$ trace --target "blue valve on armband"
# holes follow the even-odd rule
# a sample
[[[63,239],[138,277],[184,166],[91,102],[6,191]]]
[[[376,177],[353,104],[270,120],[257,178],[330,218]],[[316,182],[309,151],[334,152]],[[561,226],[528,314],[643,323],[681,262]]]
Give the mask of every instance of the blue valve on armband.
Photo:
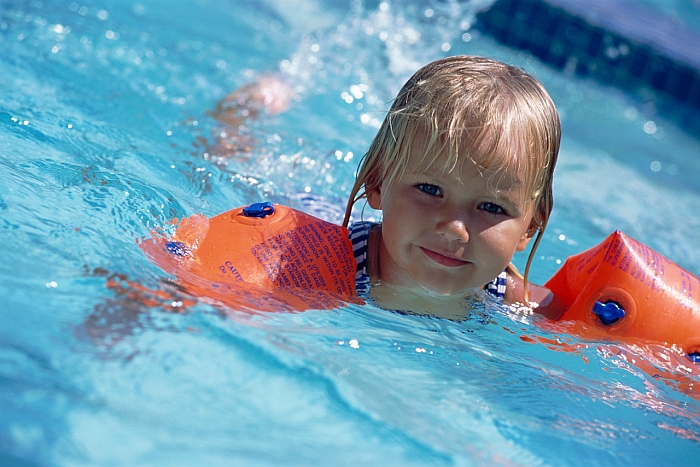
[[[698,351],[690,353],[687,355],[690,360],[695,363],[700,363],[700,351]]]
[[[596,301],[593,306],[593,311],[598,317],[601,322],[606,325],[611,325],[625,317],[625,310],[617,303],[613,301],[610,301],[603,303]]]
[[[243,208],[242,212],[244,216],[249,217],[263,218],[269,215],[274,214],[275,210],[273,204],[270,202],[261,202],[259,203],[253,203],[247,207]]]

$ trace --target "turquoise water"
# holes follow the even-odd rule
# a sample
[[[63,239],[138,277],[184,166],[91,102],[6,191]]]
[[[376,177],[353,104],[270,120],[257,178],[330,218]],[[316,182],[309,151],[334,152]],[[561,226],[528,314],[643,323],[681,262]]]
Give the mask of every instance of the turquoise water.
[[[197,303],[182,314],[171,298],[147,306],[106,285],[121,276],[151,289],[173,291],[162,282],[167,276],[145,258],[136,242],[173,218],[199,213],[210,215],[263,198],[292,204],[299,192],[311,192],[342,206],[357,163],[396,91],[417,66],[448,53],[483,54],[525,67],[545,82],[562,114],[564,136],[555,186],[555,212],[533,268],[534,280],[544,282],[565,258],[597,243],[618,228],[696,273],[700,273],[697,233],[700,228],[700,143],[654,111],[659,98],[647,93],[642,99],[550,70],[529,56],[501,47],[469,27],[480,2],[421,1],[367,2],[252,0],[17,2],[2,0],[0,69],[4,91],[0,96],[0,322],[0,464],[9,466],[372,465],[538,466],[595,465],[693,465],[700,456],[700,402],[674,388],[674,381],[641,371],[634,358],[664,369],[645,349],[587,341],[543,331],[533,317],[515,315],[489,299],[472,304],[469,319],[459,322],[398,314],[368,306],[290,314],[253,315]],[[227,93],[266,72],[281,72],[300,95],[284,114],[264,117],[248,125],[252,151],[230,161],[207,157],[220,128],[207,112]],[[561,345],[530,344],[534,338],[553,338],[578,349],[563,353]]]

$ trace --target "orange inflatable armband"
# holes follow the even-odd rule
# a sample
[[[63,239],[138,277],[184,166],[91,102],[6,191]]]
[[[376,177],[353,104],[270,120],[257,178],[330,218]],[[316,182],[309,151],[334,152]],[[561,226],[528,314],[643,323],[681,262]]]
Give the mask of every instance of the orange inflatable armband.
[[[355,274],[356,265],[347,229],[285,206],[268,203],[256,203],[249,206],[231,210],[209,219],[198,214],[181,221],[172,238],[151,239],[142,244],[142,248],[161,268],[177,277],[181,285],[191,294],[235,306],[242,301],[264,311],[275,311],[286,308],[301,310],[312,308],[333,308],[343,301],[356,301]]]
[[[584,337],[623,340],[630,338],[674,345],[684,352],[694,361],[700,361],[700,280],[682,268],[653,250],[620,232],[614,232],[603,243],[568,259],[559,271],[545,284],[568,308],[558,320],[576,321],[574,332]]]

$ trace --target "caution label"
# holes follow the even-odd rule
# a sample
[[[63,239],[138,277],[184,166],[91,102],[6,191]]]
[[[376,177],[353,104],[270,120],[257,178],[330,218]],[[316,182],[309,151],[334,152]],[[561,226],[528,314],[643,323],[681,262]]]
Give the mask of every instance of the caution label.
[[[270,281],[279,287],[324,290],[344,295],[355,295],[354,278],[356,265],[345,229],[339,226],[320,221],[303,225],[271,237],[264,241],[253,246],[250,251],[260,264]]]

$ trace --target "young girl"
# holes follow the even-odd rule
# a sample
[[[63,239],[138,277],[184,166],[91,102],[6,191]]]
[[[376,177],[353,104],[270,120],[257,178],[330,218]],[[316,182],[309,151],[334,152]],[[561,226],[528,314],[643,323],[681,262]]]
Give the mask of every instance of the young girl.
[[[511,303],[526,303],[550,317],[556,317],[559,312],[548,289],[528,284],[527,278],[535,249],[547,224],[552,207],[552,180],[560,142],[560,121],[553,102],[541,84],[522,70],[487,58],[464,56],[453,56],[430,63],[412,76],[399,93],[362,162],[346,210],[344,225],[348,224],[353,205],[364,197],[372,208],[382,211],[382,223],[356,222],[349,227],[358,267],[357,280],[359,290],[367,290],[372,283],[371,297],[380,305],[388,308],[430,311],[460,309],[459,303],[475,289],[485,289]],[[515,251],[523,251],[536,233],[537,238],[522,277],[511,263]]]
[[[454,56],[432,62],[417,72],[402,88],[363,160],[346,208],[344,223],[347,227],[354,204],[365,197],[370,207],[383,211],[382,223],[357,222],[349,226],[357,263],[357,290],[367,293],[381,306],[448,317],[464,316],[464,299],[477,289],[483,289],[511,303],[523,303],[552,318],[561,312],[547,289],[529,284],[527,278],[534,253],[552,210],[552,179],[560,142],[560,121],[553,103],[542,85],[524,71],[484,57]],[[231,128],[262,111],[273,113],[285,110],[291,89],[277,78],[262,79],[226,97],[213,116]],[[536,233],[537,237],[522,277],[510,262],[515,252],[524,250]]]

